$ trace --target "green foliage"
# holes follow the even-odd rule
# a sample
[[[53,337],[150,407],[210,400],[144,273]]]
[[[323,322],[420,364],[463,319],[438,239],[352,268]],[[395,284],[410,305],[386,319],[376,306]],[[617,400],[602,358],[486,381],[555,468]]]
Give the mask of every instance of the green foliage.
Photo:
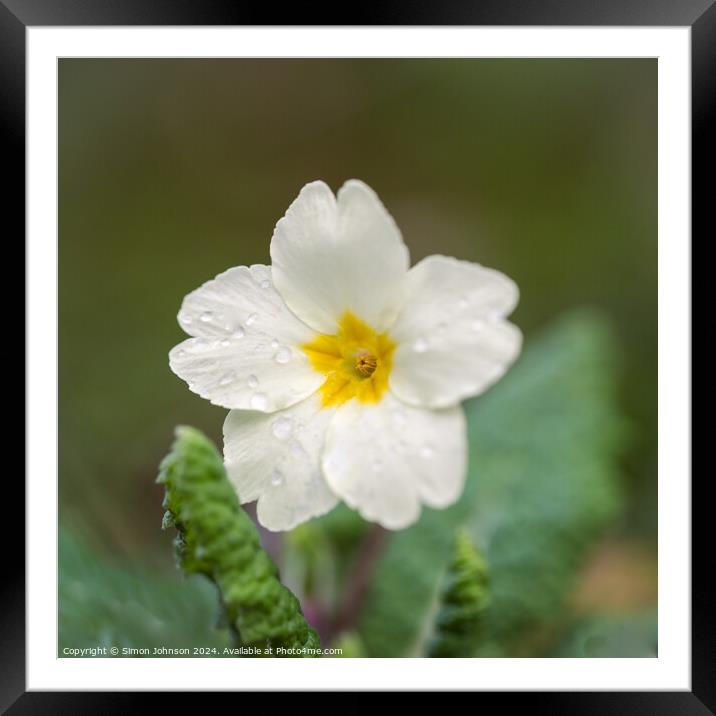
[[[599,657],[628,658],[657,657],[657,617],[655,609],[644,612],[632,615],[594,615],[583,618],[573,624],[558,647],[551,651],[549,655],[556,657],[582,657],[595,658]]]
[[[616,461],[624,443],[625,424],[617,408],[613,338],[603,318],[587,312],[569,316],[528,347],[511,372],[487,394],[465,405],[469,421],[470,465],[465,494],[455,506],[443,511],[426,510],[417,525],[394,534],[377,570],[359,630],[370,656],[397,656],[419,653],[437,597],[435,586],[450,559],[452,534],[464,525],[485,548],[491,576],[491,604],[484,618],[479,655],[501,656],[542,654],[538,636],[558,617],[589,545],[619,509]]]
[[[282,553],[281,572],[284,583],[299,595],[308,597],[325,612],[332,613],[337,609],[341,588],[353,566],[355,556],[370,526],[359,514],[342,503],[327,514],[300,525],[285,535]]]
[[[261,546],[257,529],[240,506],[234,490],[227,480],[222,460],[213,444],[196,429],[182,427],[177,429],[177,436],[171,452],[162,463],[158,481],[166,486],[164,527],[173,525],[177,528],[176,551],[181,568],[188,574],[204,574],[217,585],[228,622],[242,645],[259,647],[266,656],[266,649],[273,649],[272,656],[283,656],[275,649],[312,650],[320,648],[318,636],[304,619],[298,600],[279,580],[276,567]],[[304,650],[306,656],[315,655]]]
[[[152,656],[153,648],[162,646],[174,649],[189,649],[189,653],[177,656],[214,656],[209,652],[193,654],[194,647],[220,650],[229,645],[228,634],[214,628],[216,600],[213,588],[204,579],[192,578],[181,581],[159,577],[146,571],[110,563],[98,557],[65,531],[61,531],[59,537],[59,641],[58,656],[71,656],[64,649],[88,649],[99,647],[120,649],[119,656]],[[150,654],[123,652],[126,650],[149,650]]]
[[[332,648],[340,649],[342,653],[334,655],[338,658],[361,658],[366,656],[362,642],[359,635],[352,631],[341,633],[332,645]]]
[[[483,614],[489,600],[488,585],[488,568],[484,558],[474,545],[467,531],[459,530],[455,537],[454,554],[448,568],[441,594],[439,611],[435,620],[435,632],[426,650],[428,657],[467,657],[472,656],[477,646]]]

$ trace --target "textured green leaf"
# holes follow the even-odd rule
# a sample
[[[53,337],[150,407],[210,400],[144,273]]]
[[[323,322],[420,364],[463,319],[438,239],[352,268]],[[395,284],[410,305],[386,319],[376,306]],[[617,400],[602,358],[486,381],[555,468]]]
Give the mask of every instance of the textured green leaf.
[[[177,528],[176,551],[181,568],[188,574],[203,573],[217,585],[227,618],[241,644],[260,648],[263,654],[270,647],[274,656],[317,655],[313,652],[321,647],[317,634],[306,622],[297,599],[279,580],[276,566],[261,547],[258,532],[248,516],[240,506],[236,495],[226,476],[222,460],[213,444],[196,429],[182,427],[177,429],[177,436],[171,452],[162,463],[158,481],[166,486],[165,507],[167,511],[164,526],[172,524]],[[293,650],[282,654],[283,649]]]
[[[566,317],[537,340],[528,343],[522,357],[504,379],[483,396],[466,404],[470,443],[470,465],[465,494],[455,506],[443,511],[426,510],[417,525],[394,534],[376,573],[360,627],[361,638],[372,656],[396,656],[419,653],[420,644],[427,635],[427,621],[435,604],[438,581],[450,558],[452,534],[464,525],[485,548],[491,576],[491,604],[486,615],[480,655],[514,655],[534,653],[533,635],[555,621],[589,545],[614,515],[619,504],[617,458],[623,446],[625,424],[617,407],[613,337],[603,317],[585,311]]]
[[[227,632],[215,629],[216,598],[213,588],[204,579],[194,578],[180,580],[160,577],[147,571],[107,562],[96,555],[63,530],[59,538],[59,640],[58,657],[73,656],[64,649],[119,648],[119,656],[153,656],[154,647],[166,647],[170,649],[188,649],[189,653],[176,656],[221,656],[221,650],[230,643]],[[195,646],[208,651],[193,653]],[[123,653],[124,648],[141,652]],[[106,654],[86,653],[90,656]],[[150,650],[147,655],[140,650]]]
[[[474,654],[480,634],[483,615],[489,599],[488,584],[488,567],[484,558],[474,545],[467,530],[461,530],[456,534],[453,558],[449,565],[441,592],[439,609],[435,621],[435,631],[425,653],[431,657],[468,657]]]

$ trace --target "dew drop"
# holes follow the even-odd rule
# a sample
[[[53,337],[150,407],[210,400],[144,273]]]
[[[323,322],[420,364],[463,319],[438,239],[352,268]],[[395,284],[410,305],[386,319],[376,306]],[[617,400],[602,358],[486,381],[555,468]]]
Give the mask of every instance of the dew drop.
[[[251,397],[250,404],[251,408],[255,410],[265,411],[268,405],[268,400],[265,394],[261,393],[256,393]]]
[[[434,453],[433,448],[428,445],[424,445],[420,450],[420,456],[425,459],[431,459]]]
[[[290,445],[291,454],[295,457],[302,457],[306,456],[306,452],[303,447],[299,441],[294,440]]]
[[[262,289],[267,289],[271,286],[271,282],[267,279],[263,279],[259,284]]]
[[[257,320],[259,315],[255,313],[251,313],[247,318],[245,322],[246,326],[250,326],[254,324]]]
[[[219,385],[224,386],[228,385],[236,380],[236,375],[233,371],[229,371],[231,372],[226,373],[221,377],[219,381]]]
[[[426,339],[421,337],[414,341],[413,346],[413,350],[417,353],[424,353],[428,348],[428,343]]]
[[[280,486],[283,482],[283,475],[279,470],[275,469],[272,473],[271,478],[271,485],[275,487]]]
[[[278,340],[274,339],[271,342],[271,348],[275,350],[276,349],[279,347],[279,343]]]
[[[226,347],[230,346],[231,341],[227,338],[220,340],[220,344],[222,347]]]
[[[210,311],[204,311],[200,316],[200,321],[205,323],[210,322],[213,318],[213,313]]]
[[[406,421],[405,414],[400,410],[395,410],[392,415],[393,422],[396,427],[400,427],[404,425]]]
[[[244,329],[242,327],[238,327],[233,331],[232,336],[232,338],[236,339],[240,339],[244,337],[245,333]]]
[[[192,322],[192,317],[188,314],[184,312],[182,312],[179,317],[180,322],[185,325],[190,325]]]
[[[458,302],[458,305],[459,309],[463,310],[467,309],[469,305],[469,301],[466,297],[462,297]]]
[[[289,362],[291,358],[291,352],[289,348],[283,347],[276,353],[275,357],[275,361],[280,364],[285,364]]]
[[[248,376],[247,383],[249,388],[253,389],[257,388],[259,384],[259,380],[254,374]]]
[[[281,440],[285,440],[290,437],[293,431],[293,420],[289,417],[280,417],[272,422],[272,431],[275,437]]]

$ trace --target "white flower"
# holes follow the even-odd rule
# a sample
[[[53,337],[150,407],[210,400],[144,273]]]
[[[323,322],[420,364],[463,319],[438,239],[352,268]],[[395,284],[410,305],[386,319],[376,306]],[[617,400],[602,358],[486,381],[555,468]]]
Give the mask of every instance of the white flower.
[[[170,367],[199,395],[230,410],[224,425],[224,454],[227,471],[243,503],[258,500],[258,520],[270,530],[286,530],[332,509],[340,498],[367,519],[391,529],[404,528],[418,519],[422,503],[438,509],[454,503],[462,493],[466,472],[467,444],[462,400],[481,393],[502,376],[521,348],[521,332],[505,319],[518,303],[516,283],[497,271],[443,256],[430,256],[410,269],[408,250],[395,223],[373,191],[361,181],[350,180],[334,195],[324,182],[308,183],[276,226],[270,248],[272,266],[233,267],[188,295],[182,305],[178,320],[190,337],[170,351]]]

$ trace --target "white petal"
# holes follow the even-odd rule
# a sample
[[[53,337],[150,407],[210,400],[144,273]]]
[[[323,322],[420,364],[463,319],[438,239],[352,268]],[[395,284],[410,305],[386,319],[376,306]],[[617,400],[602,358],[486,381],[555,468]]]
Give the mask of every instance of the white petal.
[[[324,333],[334,334],[337,321],[346,311],[350,311],[377,330],[385,329],[395,318],[404,298],[404,283],[409,263],[409,255],[397,226],[374,192],[360,181],[350,180],[342,187],[335,198],[327,184],[318,181],[307,184],[276,226],[271,243],[271,253],[274,279],[278,290],[296,315],[315,329]]]
[[[390,331],[391,338],[399,344],[394,355],[390,386],[399,398],[411,404],[432,408],[447,407],[484,391],[501,377],[520,352],[522,337],[518,328],[504,319],[515,307],[519,294],[515,283],[502,273],[476,264],[440,256],[430,256],[411,269],[408,275],[408,295],[404,307]]]
[[[174,347],[169,355],[171,369],[189,384],[190,389],[215,404],[228,408],[271,412],[299,402],[317,390],[326,378],[311,367],[300,345],[312,339],[316,334],[293,315],[273,286],[270,267],[256,265],[251,267],[235,267],[221,274],[186,297],[179,314],[180,325],[193,337]]]
[[[462,492],[466,473],[467,448],[465,419],[461,406],[439,411],[411,408],[389,394],[379,404],[366,404],[353,400],[338,408],[329,427],[323,459],[323,471],[329,487],[351,507],[357,509],[365,519],[377,522],[389,529],[400,529],[416,521],[419,515],[421,502],[433,507],[445,507],[456,501]]]
[[[327,408],[321,408],[319,395],[314,395],[299,404],[270,415],[248,411],[230,411],[224,424],[224,457],[228,475],[235,487],[242,503],[258,500],[257,513],[259,522],[268,529],[276,531],[290,530],[298,524],[311,518],[326,513],[336,505],[338,499],[326,485],[321,472],[320,457],[324,444],[326,430],[334,411]]]

